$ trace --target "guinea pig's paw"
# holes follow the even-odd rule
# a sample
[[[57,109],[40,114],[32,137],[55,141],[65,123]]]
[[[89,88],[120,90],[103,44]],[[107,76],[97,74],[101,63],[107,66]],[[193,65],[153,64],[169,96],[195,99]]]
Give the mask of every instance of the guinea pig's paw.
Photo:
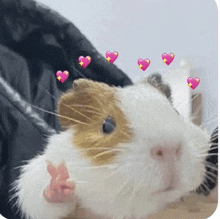
[[[47,201],[50,202],[71,202],[73,199],[74,188],[74,184],[72,184],[70,185],[71,182],[67,182],[58,184],[57,182],[53,183],[52,181],[51,183],[47,188],[44,193],[44,195]],[[66,184],[68,183],[69,184],[68,187]],[[55,184],[57,185],[54,185]]]
[[[73,199],[73,194],[75,186],[75,184],[71,181],[70,181],[68,172],[66,167],[64,163],[61,164],[56,168],[53,164],[49,163],[48,164],[47,168],[52,178],[50,183],[48,187],[46,189],[44,193],[44,195],[47,201],[52,202],[65,202],[72,201]]]

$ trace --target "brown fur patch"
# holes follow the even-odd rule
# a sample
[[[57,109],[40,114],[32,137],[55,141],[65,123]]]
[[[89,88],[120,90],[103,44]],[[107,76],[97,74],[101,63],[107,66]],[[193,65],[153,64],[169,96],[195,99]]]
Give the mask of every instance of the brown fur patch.
[[[115,87],[111,87],[106,84],[86,79],[80,79],[74,82],[74,87],[65,94],[61,96],[58,111],[61,116],[61,124],[66,127],[73,127],[75,131],[74,130],[73,143],[80,149],[85,149],[85,156],[90,159],[93,164],[98,165],[108,164],[114,161],[118,152],[117,147],[120,143],[128,142],[131,141],[133,134],[132,130],[126,117],[120,107],[120,103],[117,97],[117,90]],[[109,116],[114,118],[116,125],[115,129],[111,134],[106,134],[102,132],[103,123]],[[71,118],[71,120],[66,118]]]

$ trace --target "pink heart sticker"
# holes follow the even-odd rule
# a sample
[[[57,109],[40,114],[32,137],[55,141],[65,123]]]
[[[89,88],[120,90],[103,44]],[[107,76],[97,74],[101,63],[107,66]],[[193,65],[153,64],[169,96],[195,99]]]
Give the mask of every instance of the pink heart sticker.
[[[67,80],[69,76],[69,72],[67,71],[61,72],[63,71],[57,71],[56,75],[58,80],[62,82],[63,83]]]
[[[143,70],[144,71],[148,68],[150,64],[150,60],[146,58],[144,61],[141,57],[138,61],[138,64],[139,68]]]
[[[107,53],[106,51],[106,58],[110,63],[114,63],[114,62],[118,57],[118,52],[113,52],[112,54],[109,50]]]
[[[194,78],[189,77],[187,80],[188,86],[189,86],[194,90],[200,83],[200,79],[196,77],[197,78],[192,79]]]
[[[80,56],[79,59],[79,63],[82,67],[86,68],[91,62],[91,57],[90,56],[84,57],[85,56]]]
[[[173,59],[174,61],[175,55],[172,53],[168,54],[164,53],[163,55],[162,53],[162,59],[164,62],[165,63],[168,65],[171,63],[172,63]]]

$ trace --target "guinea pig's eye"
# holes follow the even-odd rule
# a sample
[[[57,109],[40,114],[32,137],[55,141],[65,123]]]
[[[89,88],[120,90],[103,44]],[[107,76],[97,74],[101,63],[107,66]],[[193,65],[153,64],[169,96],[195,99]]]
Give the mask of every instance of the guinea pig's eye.
[[[114,130],[116,126],[116,124],[113,118],[109,117],[103,122],[103,128],[102,126],[103,132],[103,133],[108,134],[114,131]]]

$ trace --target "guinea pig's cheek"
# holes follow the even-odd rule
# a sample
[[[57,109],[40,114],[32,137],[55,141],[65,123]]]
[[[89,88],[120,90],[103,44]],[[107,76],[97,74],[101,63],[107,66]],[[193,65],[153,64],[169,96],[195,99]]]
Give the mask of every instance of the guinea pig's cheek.
[[[193,190],[195,189],[202,183],[205,172],[204,159],[204,157],[199,157],[199,149],[200,145],[199,145],[195,142],[188,140],[188,143],[185,143],[184,147],[181,161],[179,171],[180,177],[179,175],[180,183],[181,187],[189,190]]]
[[[92,137],[87,137],[85,134],[81,133],[81,139],[78,135],[77,139],[74,139],[74,144],[80,151],[81,149],[83,153],[81,153],[82,157],[86,159],[94,165],[106,165],[114,163],[118,158],[122,152],[122,150],[117,147],[123,139],[119,136],[105,137],[95,135]]]
[[[89,159],[94,165],[104,165],[113,163],[116,159],[118,153],[116,152],[118,151],[110,151],[106,149],[102,149],[97,152],[97,150],[90,150],[86,152],[86,155]]]

